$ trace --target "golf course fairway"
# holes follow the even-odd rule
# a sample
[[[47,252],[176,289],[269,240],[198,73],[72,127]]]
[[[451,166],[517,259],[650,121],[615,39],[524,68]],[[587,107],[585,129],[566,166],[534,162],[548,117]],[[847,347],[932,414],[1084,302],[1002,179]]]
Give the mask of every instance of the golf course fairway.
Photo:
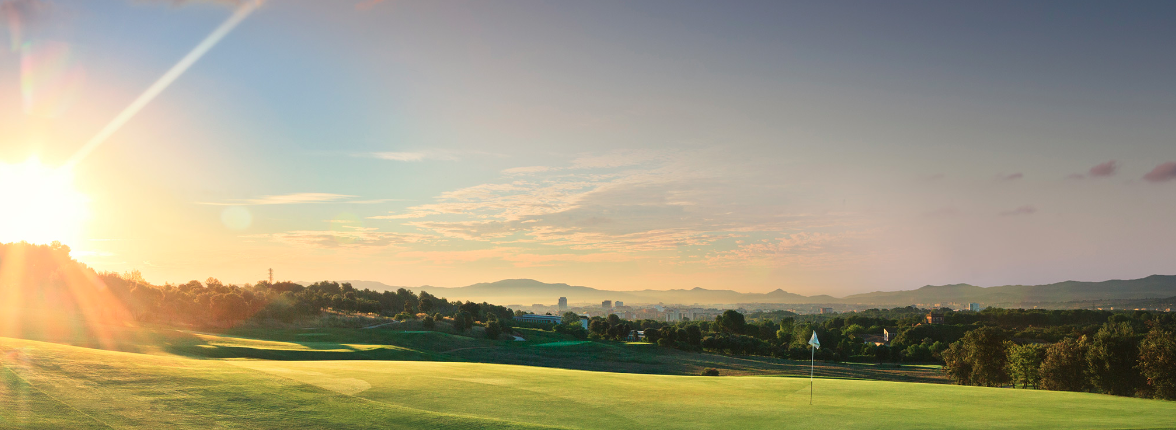
[[[109,351],[0,337],[0,428],[461,428],[741,428],[1160,428],[1176,426],[1176,403],[1096,394],[858,380],[816,379],[812,406],[809,405],[809,379],[792,377],[710,377],[630,374],[477,363],[402,361],[290,361],[193,359],[182,357]]]

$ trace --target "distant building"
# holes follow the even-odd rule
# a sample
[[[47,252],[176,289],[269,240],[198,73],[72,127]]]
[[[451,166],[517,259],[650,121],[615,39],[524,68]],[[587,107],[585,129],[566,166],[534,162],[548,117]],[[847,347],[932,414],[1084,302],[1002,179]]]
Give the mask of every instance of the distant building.
[[[830,314],[834,311],[833,310],[832,308],[822,307],[824,308],[819,308],[819,313],[822,314]]]
[[[931,311],[926,316],[926,322],[929,324],[944,324],[945,319],[944,314],[939,312]]]
[[[883,335],[875,335],[867,334],[861,336],[864,344],[879,346],[885,345],[888,342],[885,340]]]
[[[611,309],[612,307],[612,301],[610,300],[603,300],[602,303],[601,307],[605,309]]]
[[[970,311],[977,312],[981,310],[979,304],[977,303],[969,303],[969,309]]]
[[[617,308],[624,306],[624,302],[622,301],[616,301],[615,303],[615,307],[619,307]]]
[[[561,316],[544,315],[526,314],[525,315],[517,316],[516,315],[515,320],[526,322],[530,322],[554,324],[559,324],[563,321]]]
[[[558,300],[558,308],[561,312],[566,311],[568,307],[567,298],[565,297],[560,297]]]
[[[883,328],[883,342],[890,342],[894,340],[897,336],[898,332],[897,328]]]

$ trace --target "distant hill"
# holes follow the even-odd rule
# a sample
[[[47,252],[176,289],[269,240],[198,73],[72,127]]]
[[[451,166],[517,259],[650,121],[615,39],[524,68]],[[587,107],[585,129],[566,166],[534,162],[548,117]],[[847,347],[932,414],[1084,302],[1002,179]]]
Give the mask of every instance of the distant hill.
[[[919,303],[972,302],[988,304],[1049,303],[1097,300],[1162,298],[1176,296],[1176,275],[1153,275],[1145,278],[1130,280],[1111,280],[1099,282],[1068,281],[1044,285],[1014,285],[983,288],[966,284],[927,286],[914,290],[869,293],[853,295],[840,299],[844,303],[864,303],[886,305],[906,305]]]
[[[530,279],[511,279],[459,287],[404,287],[390,286],[379,282],[353,280],[347,281],[357,288],[394,291],[399,288],[422,291],[449,299],[483,301],[505,305],[555,304],[559,297],[567,297],[570,303],[597,303],[604,300],[623,301],[630,304],[678,304],[683,305],[706,304],[771,303],[800,304],[857,304],[883,306],[904,306],[920,304],[977,302],[986,305],[1002,305],[1009,306],[1025,303],[1055,303],[1097,300],[1127,300],[1176,297],[1176,275],[1154,275],[1142,279],[1093,282],[1068,281],[1045,285],[1015,285],[991,287],[981,287],[965,284],[926,286],[913,290],[864,293],[838,298],[826,295],[808,296],[787,292],[779,289],[766,293],[741,293],[733,290],[687,289],[620,291],[603,290],[560,283],[546,283]]]

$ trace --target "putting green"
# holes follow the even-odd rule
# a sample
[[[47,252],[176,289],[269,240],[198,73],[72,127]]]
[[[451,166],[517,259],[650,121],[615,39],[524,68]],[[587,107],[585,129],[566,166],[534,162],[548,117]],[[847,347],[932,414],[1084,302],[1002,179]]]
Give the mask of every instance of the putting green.
[[[1176,403],[1091,394],[856,380],[816,379],[814,405],[809,405],[809,379],[790,377],[711,377],[629,374],[476,363],[394,361],[314,361],[204,360],[97,350],[0,337],[0,427],[63,428],[143,427],[186,428],[225,427],[272,428],[516,428],[539,427],[590,428],[1057,428],[1155,428],[1176,426]]]

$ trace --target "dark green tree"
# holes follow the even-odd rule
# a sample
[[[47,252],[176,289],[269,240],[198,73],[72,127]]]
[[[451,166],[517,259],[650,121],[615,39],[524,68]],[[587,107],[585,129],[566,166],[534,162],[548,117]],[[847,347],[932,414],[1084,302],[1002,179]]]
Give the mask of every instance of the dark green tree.
[[[581,319],[580,316],[573,312],[569,311],[564,313],[561,317],[561,323],[566,325],[569,324],[580,324]]]
[[[945,361],[944,370],[959,383],[966,385],[999,386],[1009,382],[1010,378],[1007,369],[1007,355],[1005,349],[1005,336],[999,328],[993,327],[981,327],[966,333],[963,339],[951,345],[943,354]]]
[[[497,320],[493,320],[486,323],[485,328],[485,334],[488,339],[495,340],[503,333],[502,328],[500,324]]]
[[[453,318],[453,327],[458,333],[462,333],[471,328],[473,323],[473,317],[468,313],[464,311],[459,311]]]
[[[592,334],[603,337],[607,335],[608,331],[611,327],[606,321],[599,319],[593,319],[589,324],[589,330]]]
[[[776,332],[776,336],[779,344],[787,346],[792,343],[792,339],[794,330],[794,319],[790,317],[782,318],[778,329]]]
[[[716,318],[716,323],[720,328],[723,331],[730,333],[741,334],[745,328],[746,322],[744,315],[734,310],[726,310],[721,315]]]
[[[435,321],[432,315],[425,317],[422,321],[422,325],[425,330],[433,330],[435,327]]]
[[[1140,354],[1138,339],[1130,323],[1124,322],[1109,322],[1099,329],[1091,340],[1089,349],[1086,356],[1092,384],[1105,393],[1123,396],[1133,396],[1137,390],[1146,388],[1146,381],[1138,367]]]
[[[692,324],[686,327],[686,341],[691,345],[696,347],[700,346],[702,337],[702,332],[700,328],[696,324]]]

